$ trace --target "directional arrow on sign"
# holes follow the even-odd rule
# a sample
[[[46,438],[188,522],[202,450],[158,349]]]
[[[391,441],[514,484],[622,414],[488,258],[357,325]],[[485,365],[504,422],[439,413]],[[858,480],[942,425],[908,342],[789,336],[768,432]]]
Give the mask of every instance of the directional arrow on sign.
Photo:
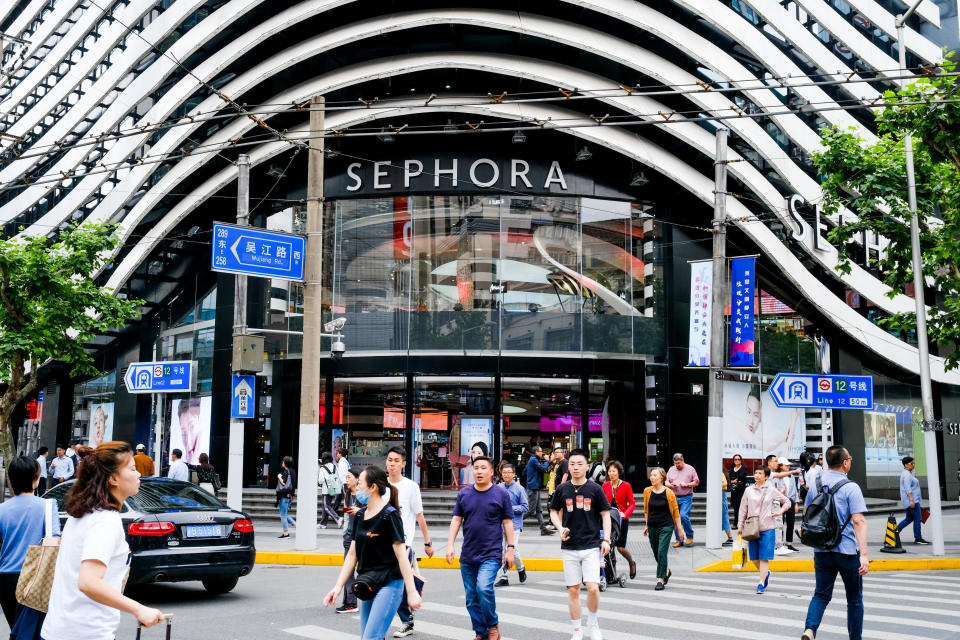
[[[241,379],[241,381],[235,388],[235,396],[249,396],[253,394],[253,390],[247,382],[246,379]]]

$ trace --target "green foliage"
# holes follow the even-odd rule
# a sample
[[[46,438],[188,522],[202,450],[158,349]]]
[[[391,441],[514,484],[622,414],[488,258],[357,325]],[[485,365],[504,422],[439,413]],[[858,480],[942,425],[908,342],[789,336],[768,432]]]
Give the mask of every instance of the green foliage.
[[[886,91],[885,102],[896,103],[880,111],[876,117],[879,138],[875,145],[867,145],[852,132],[835,129],[822,131],[824,150],[814,155],[814,162],[821,174],[825,210],[832,215],[845,206],[860,217],[855,223],[849,219],[829,232],[828,238],[838,249],[840,256],[839,272],[850,272],[848,243],[865,232],[876,233],[891,241],[885,256],[872,262],[894,294],[903,292],[913,283],[904,141],[907,131],[913,134],[918,219],[921,231],[922,270],[928,281],[932,280],[938,294],[937,300],[929,300],[928,333],[932,342],[947,348],[946,365],[951,369],[960,365],[960,226],[960,77],[943,74],[955,70],[956,65],[949,57],[936,72],[897,92]],[[881,324],[895,331],[905,332],[916,328],[916,315],[905,312],[883,320]]]
[[[5,430],[6,419],[15,407],[36,385],[35,375],[25,379],[24,366],[27,359],[36,366],[50,359],[67,362],[77,375],[98,373],[91,355],[82,345],[101,333],[122,325],[128,320],[137,317],[141,301],[120,299],[95,284],[91,276],[102,264],[109,251],[119,242],[114,226],[85,224],[63,231],[56,243],[42,236],[11,239],[0,243],[0,379],[9,386],[0,403],[0,431]]]

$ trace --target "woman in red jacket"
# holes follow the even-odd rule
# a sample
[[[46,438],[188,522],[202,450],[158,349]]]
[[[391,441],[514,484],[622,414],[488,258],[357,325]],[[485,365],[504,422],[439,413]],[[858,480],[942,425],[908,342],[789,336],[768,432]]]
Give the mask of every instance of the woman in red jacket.
[[[617,550],[629,563],[629,575],[631,579],[635,578],[637,570],[636,565],[630,553],[626,548],[627,537],[629,529],[629,519],[636,506],[633,490],[629,483],[621,479],[624,472],[624,467],[620,462],[612,460],[607,463],[607,475],[608,479],[603,485],[603,490],[609,503],[621,512],[620,536],[616,542]]]

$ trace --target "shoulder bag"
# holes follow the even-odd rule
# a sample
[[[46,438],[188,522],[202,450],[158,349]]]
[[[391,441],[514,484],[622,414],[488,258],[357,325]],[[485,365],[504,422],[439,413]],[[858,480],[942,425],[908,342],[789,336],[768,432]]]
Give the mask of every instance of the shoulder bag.
[[[357,574],[356,578],[352,584],[352,588],[355,595],[359,600],[372,600],[383,586],[391,581],[390,576],[392,572],[392,568],[384,568],[386,569],[367,570]],[[385,515],[395,509],[388,505],[376,516],[377,521],[371,528],[371,530],[379,527]],[[365,509],[354,515],[362,520]]]
[[[750,541],[760,539],[759,519],[759,515],[749,515],[745,518],[742,533],[742,539],[745,541]],[[761,507],[763,500],[763,492],[761,492]]]
[[[17,601],[24,606],[43,612],[47,611],[50,596],[53,584],[60,539],[53,536],[53,519],[55,515],[55,500],[47,499],[45,506],[44,538],[39,545],[32,545],[28,547],[26,558],[19,577],[16,590]]]

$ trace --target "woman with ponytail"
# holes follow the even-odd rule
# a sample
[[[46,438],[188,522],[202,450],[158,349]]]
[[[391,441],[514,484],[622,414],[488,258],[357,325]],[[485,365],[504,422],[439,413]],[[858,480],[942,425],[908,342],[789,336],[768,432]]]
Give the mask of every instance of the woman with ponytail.
[[[420,608],[421,598],[417,591],[406,547],[403,526],[400,516],[397,491],[389,482],[385,470],[376,466],[369,466],[360,474],[354,496],[362,508],[352,519],[351,528],[352,542],[335,585],[324,599],[324,607],[334,603],[358,562],[355,594],[360,601],[361,625],[361,640],[383,640],[406,589],[408,606],[413,612]]]
[[[48,610],[41,632],[43,640],[110,640],[114,638],[123,611],[133,614],[143,626],[150,627],[162,621],[164,616],[160,611],[144,606],[122,594],[123,583],[129,567],[130,552],[120,514],[124,501],[139,491],[140,482],[129,444],[112,440],[95,448],[81,446],[76,449],[79,460],[77,480],[66,496],[66,510],[69,516],[63,529]]]

